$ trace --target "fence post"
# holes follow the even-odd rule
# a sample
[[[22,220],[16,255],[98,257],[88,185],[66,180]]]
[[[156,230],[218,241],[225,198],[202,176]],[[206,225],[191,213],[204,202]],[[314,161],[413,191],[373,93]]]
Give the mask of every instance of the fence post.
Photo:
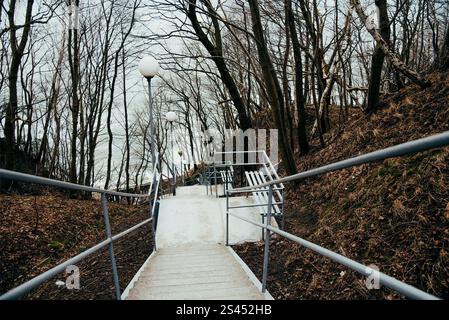
[[[266,289],[267,276],[268,272],[269,250],[270,234],[270,230],[267,229],[269,228],[265,228],[265,244],[264,253],[263,268],[262,289],[262,293],[265,293]],[[273,189],[273,185],[270,185],[269,188],[267,213],[266,222],[265,226],[269,226],[271,222],[271,211],[272,203]]]
[[[109,247],[109,251],[111,262],[113,276],[113,280],[115,288],[116,299],[121,301],[121,297],[119,279],[117,270],[116,263],[113,246],[112,236],[109,219],[109,215],[107,205],[106,194],[102,192],[101,196],[102,200],[102,208],[104,217],[106,234],[109,240],[110,240]]]

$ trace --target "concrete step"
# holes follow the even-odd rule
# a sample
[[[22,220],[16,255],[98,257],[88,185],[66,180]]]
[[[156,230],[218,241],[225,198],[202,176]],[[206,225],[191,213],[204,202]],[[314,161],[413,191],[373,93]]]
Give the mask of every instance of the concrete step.
[[[131,293],[130,294],[129,299],[149,300],[264,300],[263,295],[256,292],[252,288],[244,287],[235,287],[231,288],[218,289],[216,288],[209,289],[205,289],[194,291],[190,290],[180,291],[162,292],[150,291],[140,288],[138,288]]]
[[[141,273],[133,288],[129,292],[128,299],[168,299],[172,300],[211,299],[223,300],[228,299],[267,299],[265,295],[261,293],[240,264],[226,247],[218,245],[204,245],[190,246],[161,249],[151,258]]]

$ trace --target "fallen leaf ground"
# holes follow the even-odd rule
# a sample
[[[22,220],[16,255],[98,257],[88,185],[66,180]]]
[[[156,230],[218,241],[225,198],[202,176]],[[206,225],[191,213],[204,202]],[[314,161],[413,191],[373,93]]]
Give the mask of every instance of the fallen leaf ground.
[[[3,293],[106,239],[101,203],[98,199],[86,200],[71,199],[61,194],[46,191],[44,195],[0,195],[0,293]],[[80,290],[69,290],[64,287],[59,289],[54,282],[58,280],[65,281],[66,275],[62,273],[31,292],[25,299],[115,299],[108,248],[103,249],[77,264],[80,270]],[[152,243],[151,224],[148,224],[114,242],[114,249],[116,256],[121,288],[123,290],[137,271],[152,252]],[[148,205],[132,205],[108,203],[112,233],[116,234],[148,218]]]

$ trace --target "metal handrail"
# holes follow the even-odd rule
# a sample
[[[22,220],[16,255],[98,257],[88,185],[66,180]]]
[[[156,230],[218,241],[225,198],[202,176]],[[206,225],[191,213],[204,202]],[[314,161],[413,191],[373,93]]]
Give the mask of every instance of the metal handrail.
[[[229,161],[213,162],[214,166],[225,166],[234,165],[239,166],[237,165],[247,166],[262,165],[268,176],[273,183],[271,184],[276,184],[280,178],[265,150],[250,150],[246,151],[235,151],[217,152],[213,155],[219,155],[234,154],[257,153],[261,153],[265,161],[263,162],[247,163],[249,162],[236,163],[231,162],[233,161]],[[248,189],[240,188],[235,188],[232,190],[237,190],[235,193],[238,193],[238,190],[241,190],[244,192],[252,191],[253,188],[256,188],[260,185],[253,185],[255,186],[244,187]],[[285,189],[283,183],[279,183],[279,190]],[[275,179],[270,175],[273,173]],[[282,196],[279,194],[278,192],[278,196]]]
[[[449,145],[449,131],[428,137],[404,143],[391,147],[376,151],[363,155],[344,160],[293,175],[281,178],[251,187],[234,188],[231,193],[245,192],[250,191],[254,188],[266,187],[271,185],[306,179],[327,173],[359,165],[382,160],[389,158],[400,156],[442,147]]]
[[[449,131],[417,140],[411,141],[363,155],[344,160],[300,173],[249,187],[236,188],[231,190],[226,190],[227,201],[226,218],[226,245],[229,245],[229,217],[230,215],[252,224],[260,227],[266,231],[264,253],[262,288],[262,292],[265,292],[268,269],[270,231],[280,235],[349,268],[367,277],[375,274],[381,284],[400,293],[409,298],[416,299],[435,300],[439,298],[425,292],[389,276],[325,248],[306,240],[281,230],[270,225],[273,194],[273,185],[310,178],[334,171],[372,162],[442,147],[449,145]],[[229,198],[231,194],[253,191],[265,187],[270,187],[268,202],[266,223],[262,224],[229,212]]]
[[[280,235],[311,250],[331,259],[336,262],[346,266],[355,271],[367,277],[372,276],[374,272],[378,277],[380,284],[381,284],[402,294],[407,297],[414,299],[433,300],[439,300],[439,298],[425,292],[378,271],[376,271],[371,268],[318,245],[272,226],[256,222],[232,213],[228,214],[232,216]]]
[[[284,225],[284,218],[283,214],[284,202],[284,198],[283,193],[285,188],[282,183],[273,185],[268,188],[258,188],[258,184],[266,182],[265,174],[268,178],[268,180],[273,181],[279,179],[279,176],[265,150],[249,150],[247,151],[236,151],[216,152],[214,155],[214,161],[217,155],[222,162],[214,163],[214,167],[219,166],[223,166],[224,162],[226,167],[239,166],[248,166],[259,165],[261,166],[258,172],[245,171],[246,180],[250,186],[245,191],[237,192],[232,192],[232,194],[252,192],[256,204],[254,205],[229,206],[229,201],[227,201],[226,210],[242,208],[253,208],[271,206],[274,212],[273,216],[279,218],[282,228]],[[226,159],[223,162],[223,155],[232,155],[232,159],[237,154],[247,154],[249,153],[255,153],[259,154],[255,162],[236,162]],[[262,222],[263,224],[267,215],[267,211],[263,209],[260,210]],[[271,195],[275,195],[277,199],[271,199],[268,194],[269,191],[275,192]],[[225,196],[229,198],[229,194],[225,191]],[[264,239],[264,235],[262,231],[262,239]],[[241,188],[237,188],[237,190],[241,190]]]
[[[155,242],[155,235],[154,218],[156,205],[159,195],[159,190],[161,174],[158,170],[159,156],[156,154],[156,160],[153,166],[153,175],[149,193],[145,195],[141,194],[134,194],[108,190],[71,183],[61,181],[3,169],[0,169],[0,178],[5,178],[11,180],[34,183],[44,185],[80,191],[92,192],[101,194],[101,202],[104,218],[107,239],[71,258],[65,261],[24,283],[12,289],[0,296],[0,300],[7,300],[18,299],[64,270],[68,266],[77,263],[108,245],[111,262],[116,299],[121,300],[119,280],[115,259],[113,246],[113,242],[148,223],[153,221],[153,232],[154,250],[156,249]],[[149,201],[151,217],[116,235],[112,235],[109,220],[109,214],[107,206],[107,199],[106,195],[110,195],[135,198],[146,198],[154,196],[153,201]],[[154,189],[154,183],[157,179],[156,187]]]
[[[156,239],[155,235],[157,226],[156,225],[158,212],[155,211],[157,207],[157,202],[159,199],[159,194],[160,182],[162,179],[162,170],[160,171],[158,170],[160,162],[159,154],[155,154],[155,162],[153,166],[153,174],[149,192],[149,195],[154,194],[153,202],[150,201],[150,206],[151,218],[153,218],[152,223],[153,245],[153,250],[155,251],[157,250]],[[157,181],[155,189],[153,191],[155,181]]]
[[[109,245],[114,241],[122,237],[148,223],[152,221],[152,218],[149,218],[130,228],[101,242],[94,246],[73,257],[45,272],[18,286],[4,294],[0,296],[0,300],[13,300],[18,299],[27,293],[36,288],[43,283],[57,275],[65,270],[67,266],[75,264],[80,261],[86,258],[90,255]]]
[[[38,184],[56,187],[79,191],[91,192],[96,193],[104,193],[108,195],[120,196],[125,197],[142,198],[146,198],[151,195],[145,194],[138,194],[128,193],[98,188],[67,182],[46,178],[38,176],[4,169],[0,169],[0,178]]]

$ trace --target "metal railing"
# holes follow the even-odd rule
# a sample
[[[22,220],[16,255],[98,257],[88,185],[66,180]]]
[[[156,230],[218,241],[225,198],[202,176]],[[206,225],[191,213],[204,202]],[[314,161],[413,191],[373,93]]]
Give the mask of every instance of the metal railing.
[[[262,282],[262,292],[266,292],[266,285],[268,272],[268,268],[270,237],[271,233],[277,234],[303,246],[317,253],[349,268],[361,274],[366,277],[375,276],[380,284],[393,290],[398,292],[408,298],[415,299],[433,300],[438,298],[432,295],[396,279],[330,250],[299,237],[281,230],[270,225],[273,194],[275,185],[293,181],[298,181],[313,177],[316,177],[330,172],[386,159],[424,151],[432,149],[444,147],[449,145],[449,131],[443,133],[417,140],[408,142],[391,147],[348,159],[296,174],[264,183],[255,186],[238,188],[226,191],[227,197],[227,204],[231,194],[245,193],[253,191],[257,188],[269,188],[269,196],[267,208],[267,217],[265,224],[256,222],[229,212],[232,207],[227,206],[226,217],[226,245],[229,245],[229,215],[259,227],[265,230],[265,237]]]
[[[116,191],[108,190],[55,180],[8,170],[0,169],[0,178],[10,180],[32,183],[72,190],[88,192],[101,194],[101,202],[104,220],[106,235],[106,239],[94,246],[67,260],[24,283],[12,289],[0,296],[0,300],[9,300],[18,299],[65,270],[67,266],[75,264],[81,261],[96,252],[107,246],[109,250],[116,299],[120,301],[121,297],[119,280],[114,251],[113,242],[119,239],[152,221],[153,250],[156,250],[155,236],[157,219],[157,205],[159,198],[159,190],[161,175],[158,169],[159,157],[156,157],[156,161],[153,168],[153,173],[150,190],[148,194],[134,194]],[[109,218],[109,214],[107,204],[107,196],[115,196],[140,199],[144,199],[149,198],[149,218],[118,234],[112,236]]]
[[[282,229],[284,225],[284,217],[283,213],[284,201],[284,184],[274,182],[280,179],[275,168],[270,159],[264,150],[252,150],[248,151],[215,152],[214,156],[214,168],[218,166],[226,166],[226,173],[229,167],[238,166],[241,168],[248,167],[252,168],[258,167],[256,171],[253,169],[243,172],[249,186],[248,192],[252,192],[255,204],[248,204],[231,206],[228,198],[226,202],[226,210],[233,209],[248,208],[255,207],[260,208],[261,219],[263,224],[268,214],[266,207],[270,205],[271,216],[280,220]],[[268,182],[273,182],[272,187],[272,195],[269,188],[260,188],[259,184]],[[225,196],[235,192],[227,193],[228,185],[225,183]],[[243,173],[241,170],[241,179],[243,183]],[[265,236],[262,229],[262,240]],[[217,157],[222,159],[220,161],[216,160]],[[242,189],[238,187],[236,190]],[[236,162],[233,161],[236,157]],[[253,159],[251,159],[250,154]]]
[[[200,177],[199,182],[206,187],[206,194],[209,195],[213,195],[213,190],[212,185],[215,185],[215,196],[218,197],[218,183],[221,178],[222,180],[222,177],[220,173],[218,168],[220,167],[218,164],[218,166],[214,164],[210,164],[205,167],[203,172]],[[227,179],[226,181],[222,181],[227,184],[228,183]],[[225,168],[225,165],[221,166]]]

